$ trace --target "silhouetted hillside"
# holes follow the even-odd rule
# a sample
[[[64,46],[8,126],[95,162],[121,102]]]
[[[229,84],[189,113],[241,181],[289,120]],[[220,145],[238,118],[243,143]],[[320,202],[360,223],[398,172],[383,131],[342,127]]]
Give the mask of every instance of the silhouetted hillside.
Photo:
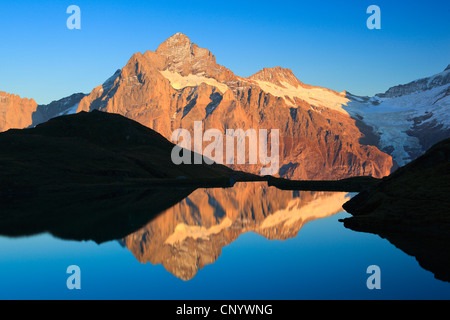
[[[450,230],[450,139],[446,139],[430,148],[425,154],[414,161],[400,168],[392,174],[384,179],[369,191],[362,192],[353,198],[342,207],[354,216],[343,220],[345,226],[354,230],[379,234],[407,253],[416,257],[418,261],[424,268],[432,271],[436,277],[442,280],[450,281],[450,257],[449,253]]]
[[[229,178],[237,174],[232,170],[219,164],[175,165],[170,158],[174,145],[156,132],[134,121],[119,115],[93,111],[55,118],[32,129],[10,130],[0,135],[0,194],[18,194],[47,191],[59,191],[65,188],[99,185],[120,184],[126,185],[140,183],[147,187],[158,184],[171,182],[176,184],[187,183],[191,180],[213,182],[218,181],[224,185],[229,182]]]

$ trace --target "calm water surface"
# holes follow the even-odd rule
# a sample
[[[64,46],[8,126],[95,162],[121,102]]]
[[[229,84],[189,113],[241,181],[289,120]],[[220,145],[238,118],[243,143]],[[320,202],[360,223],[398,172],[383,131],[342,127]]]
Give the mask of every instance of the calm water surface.
[[[416,260],[377,235],[355,232],[346,228],[337,220],[350,216],[342,210],[342,205],[353,195],[346,193],[283,191],[261,183],[241,183],[230,189],[198,189],[183,200],[148,222],[145,226],[123,238],[104,242],[63,240],[46,233],[24,237],[0,237],[0,299],[450,299],[450,283],[436,280],[431,272],[420,267]],[[67,275],[66,270],[69,265],[78,265],[81,270],[81,290],[68,290],[66,286]],[[369,290],[366,285],[367,269],[371,265],[378,265],[381,270],[381,290]]]

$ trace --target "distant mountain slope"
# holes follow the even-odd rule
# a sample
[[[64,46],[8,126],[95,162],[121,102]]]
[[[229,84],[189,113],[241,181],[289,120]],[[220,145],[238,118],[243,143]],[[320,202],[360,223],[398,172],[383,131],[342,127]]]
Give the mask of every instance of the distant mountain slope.
[[[76,93],[72,95],[50,103],[46,105],[38,105],[36,112],[34,112],[32,116],[33,120],[31,127],[33,127],[37,125],[45,122],[55,117],[63,115],[67,115],[76,113],[78,105],[82,98],[86,96],[85,94],[81,93]]]
[[[33,99],[23,98],[16,95],[0,91],[0,132],[6,131],[9,129],[20,129],[29,127],[33,127],[50,119],[58,116],[76,113],[78,104],[85,95],[86,94],[80,93],[74,94],[68,97],[63,98],[57,101],[54,101],[47,105],[38,105]]]

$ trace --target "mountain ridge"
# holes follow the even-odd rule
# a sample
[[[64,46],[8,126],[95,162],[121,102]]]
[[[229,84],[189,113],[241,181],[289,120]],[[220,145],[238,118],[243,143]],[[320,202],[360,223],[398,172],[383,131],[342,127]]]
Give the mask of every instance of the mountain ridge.
[[[413,114],[409,111],[392,131],[393,123],[384,120],[392,118],[391,109],[375,117],[372,111],[376,106],[386,104],[386,100],[404,99],[398,93],[402,85],[387,89],[385,96],[359,97],[346,91],[339,92],[302,83],[290,69],[280,67],[264,68],[249,77],[240,77],[225,67],[217,64],[215,56],[207,49],[201,48],[182,33],[177,33],[159,45],[156,50],[135,53],[122,69],[117,70],[111,77],[84,96],[78,95],[73,104],[65,109],[61,107],[67,98],[63,98],[59,108],[55,108],[54,116],[76,112],[98,110],[121,114],[159,132],[169,140],[174,129],[185,128],[192,133],[194,121],[202,121],[204,129],[215,128],[224,132],[228,129],[281,129],[280,152],[280,176],[295,179],[339,179],[359,175],[371,175],[378,178],[388,175],[395,168],[397,163],[401,165],[423,153],[429,145],[450,135],[448,123],[440,119],[446,115],[444,107],[449,104],[448,95],[442,94],[433,100],[439,108],[432,107],[432,116],[425,113],[429,106],[419,106],[424,110]],[[44,116],[40,116],[46,108],[38,106],[31,127],[52,117],[48,111]],[[258,173],[262,166],[230,166],[239,170]],[[448,84],[448,77],[434,77],[433,85]]]
[[[205,129],[216,128],[224,132],[227,128],[236,129],[272,129],[283,128],[281,140],[283,160],[282,166],[284,175],[290,178],[321,179],[342,178],[360,174],[381,177],[389,173],[392,166],[388,156],[381,153],[371,146],[360,146],[357,138],[363,135],[355,126],[353,121],[340,106],[346,100],[344,96],[331,90],[306,85],[300,82],[290,70],[279,67],[263,69],[252,76],[245,78],[237,76],[230,70],[217,64],[214,56],[209,50],[200,48],[194,44],[184,34],[176,34],[161,44],[156,51],[134,54],[123,68],[109,81],[96,88],[81,101],[77,111],[90,111],[94,109],[121,114],[154,129],[169,139],[173,131],[179,128],[188,129],[192,134],[194,121],[202,121]],[[310,169],[299,166],[300,161],[291,153],[303,154],[301,161],[312,165],[320,157],[321,164]],[[343,141],[333,146],[321,143],[334,131],[337,139]],[[258,173],[262,166],[231,166],[240,170]],[[296,90],[300,90],[310,96],[307,101],[300,99]],[[346,168],[347,158],[352,158],[356,168]],[[308,126],[310,120],[321,125]],[[323,160],[323,153],[330,153],[328,158]],[[347,132],[340,127],[339,123],[348,128]],[[320,170],[320,166],[326,168],[325,173]],[[301,129],[302,122],[308,130]],[[332,105],[324,106],[330,100]],[[321,153],[313,150],[324,149]],[[313,101],[321,104],[311,105]],[[339,155],[342,149],[346,151]],[[288,159],[291,154],[294,158]]]

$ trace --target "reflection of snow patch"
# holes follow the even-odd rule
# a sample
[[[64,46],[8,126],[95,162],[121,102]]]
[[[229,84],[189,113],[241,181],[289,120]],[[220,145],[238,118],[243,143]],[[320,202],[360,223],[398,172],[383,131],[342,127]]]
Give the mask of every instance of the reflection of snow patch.
[[[258,228],[260,230],[282,225],[288,227],[298,221],[301,220],[305,222],[330,216],[343,210],[342,205],[350,199],[350,194],[343,192],[332,193],[330,196],[319,197],[306,204],[299,198],[290,201],[286,209],[279,210],[266,218]]]
[[[199,226],[189,226],[183,223],[177,225],[173,234],[166,239],[165,244],[172,245],[178,243],[182,243],[186,238],[201,239],[208,240],[211,235],[218,234],[223,230],[231,226],[232,222],[227,216],[222,222],[218,225],[213,226],[207,229],[207,228]]]

